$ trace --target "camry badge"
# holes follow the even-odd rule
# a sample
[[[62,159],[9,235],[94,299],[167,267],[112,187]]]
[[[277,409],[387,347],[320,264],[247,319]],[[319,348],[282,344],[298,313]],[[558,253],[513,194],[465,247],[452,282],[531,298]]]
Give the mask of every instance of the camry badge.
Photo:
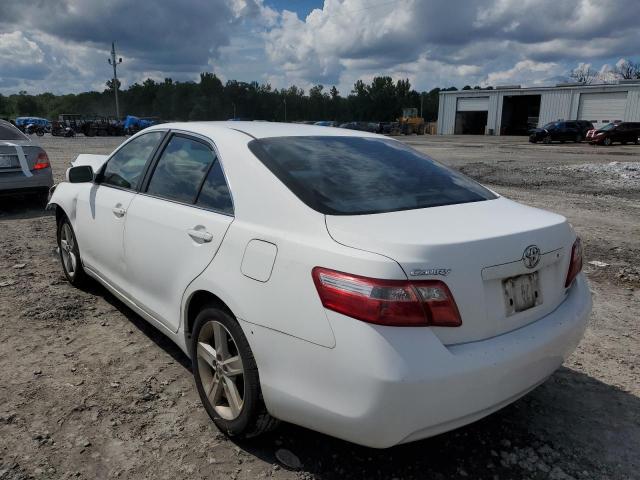
[[[541,257],[541,253],[539,247],[535,245],[531,245],[525,248],[523,253],[522,260],[524,264],[527,268],[531,269],[538,265]]]
[[[411,276],[423,276],[428,275],[447,276],[451,271],[451,269],[443,268],[434,268],[432,269],[416,270],[412,270],[410,273]]]

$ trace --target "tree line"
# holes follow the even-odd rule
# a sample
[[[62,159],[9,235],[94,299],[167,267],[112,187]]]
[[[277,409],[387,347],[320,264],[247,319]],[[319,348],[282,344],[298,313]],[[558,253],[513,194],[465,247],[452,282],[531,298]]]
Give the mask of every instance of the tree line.
[[[187,121],[192,120],[225,120],[231,118],[278,121],[330,120],[335,121],[393,121],[399,117],[403,108],[412,107],[422,110],[422,114],[426,121],[436,121],[438,113],[439,87],[423,93],[413,89],[408,79],[394,80],[387,76],[376,77],[368,84],[359,79],[347,95],[342,96],[335,86],[328,88],[322,85],[315,85],[306,92],[295,85],[281,89],[273,88],[268,84],[230,80],[224,83],[214,74],[206,72],[201,74],[198,82],[180,82],[167,78],[161,82],[148,79],[119,91],[120,109],[122,116],[129,114],[144,117],[158,117],[163,120]],[[24,91],[8,96],[0,95],[0,117],[11,118],[18,116],[36,116],[55,119],[62,113],[114,116],[115,106],[112,82],[107,82],[105,90],[61,95],[46,93],[31,95]],[[457,90],[454,86],[444,90]]]

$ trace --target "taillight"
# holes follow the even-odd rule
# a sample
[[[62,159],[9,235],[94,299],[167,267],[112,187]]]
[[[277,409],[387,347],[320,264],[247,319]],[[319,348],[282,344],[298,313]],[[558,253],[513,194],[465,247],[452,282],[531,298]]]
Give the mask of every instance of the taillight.
[[[36,162],[33,168],[33,170],[37,170],[46,168],[50,167],[50,163],[49,159],[47,155],[44,151],[41,151],[38,155],[36,159]]]
[[[572,247],[570,263],[565,284],[565,288],[569,287],[578,274],[582,269],[583,260],[582,251],[582,246],[581,241],[579,237],[577,237]]]
[[[461,318],[455,302],[447,286],[441,281],[430,281],[380,280],[335,271],[316,266],[312,272],[313,279],[324,307],[365,322],[393,326],[439,326],[456,327],[462,324]]]

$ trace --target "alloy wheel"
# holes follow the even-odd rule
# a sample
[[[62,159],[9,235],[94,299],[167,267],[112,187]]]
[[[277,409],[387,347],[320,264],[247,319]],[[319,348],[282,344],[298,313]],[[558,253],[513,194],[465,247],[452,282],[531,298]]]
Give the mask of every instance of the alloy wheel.
[[[73,278],[76,272],[77,264],[77,258],[75,252],[75,243],[72,231],[70,226],[68,223],[64,223],[61,230],[60,237],[60,251],[64,268],[69,276]]]
[[[243,363],[235,340],[227,328],[221,323],[211,319],[201,327],[198,338],[197,349],[198,371],[203,388],[207,398],[218,415],[227,420],[235,420],[240,414],[244,404],[245,379]]]

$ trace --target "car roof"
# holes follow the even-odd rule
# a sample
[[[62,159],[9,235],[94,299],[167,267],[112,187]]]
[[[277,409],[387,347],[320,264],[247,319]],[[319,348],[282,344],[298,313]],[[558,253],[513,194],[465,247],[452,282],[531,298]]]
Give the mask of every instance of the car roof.
[[[211,136],[231,131],[239,131],[257,139],[274,137],[295,136],[335,136],[380,137],[379,135],[361,131],[356,131],[324,126],[274,122],[230,121],[212,121],[210,122],[178,122],[161,124],[151,127],[145,130],[163,130],[170,129],[190,131],[207,136]]]

